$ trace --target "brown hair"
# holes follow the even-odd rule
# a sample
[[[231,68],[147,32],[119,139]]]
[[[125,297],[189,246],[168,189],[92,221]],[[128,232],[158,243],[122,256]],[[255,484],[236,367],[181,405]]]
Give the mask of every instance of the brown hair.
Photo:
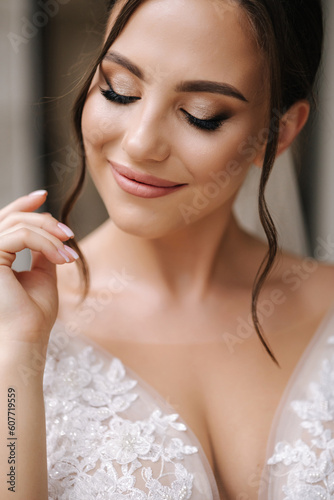
[[[277,363],[276,359],[264,337],[257,313],[257,303],[261,289],[272,268],[278,252],[278,243],[277,232],[265,199],[265,189],[276,157],[279,135],[277,123],[287,109],[298,100],[312,98],[312,90],[321,58],[323,39],[323,24],[321,0],[232,0],[243,8],[253,30],[260,49],[265,55],[268,67],[270,96],[268,123],[269,130],[259,187],[258,208],[260,219],[268,241],[268,249],[255,278],[252,291],[252,316],[255,329],[264,347],[272,359]],[[109,48],[121,32],[131,16],[143,0],[126,0],[118,15],[98,58],[94,63],[78,96],[74,105],[73,112],[75,130],[79,145],[82,162],[77,181],[63,208],[61,218],[64,223],[68,223],[68,217],[82,190],[86,169],[81,123],[82,113],[88,91],[96,71],[106,54]],[[85,280],[84,296],[86,296],[89,286],[89,273],[85,260],[76,243],[73,239],[72,244],[81,257],[79,264]],[[107,3],[109,14],[119,0],[112,0]]]

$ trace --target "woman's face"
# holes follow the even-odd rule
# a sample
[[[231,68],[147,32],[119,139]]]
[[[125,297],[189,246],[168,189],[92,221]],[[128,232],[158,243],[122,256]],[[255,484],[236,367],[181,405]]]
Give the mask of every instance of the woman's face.
[[[136,11],[112,46],[93,80],[83,111],[82,128],[89,170],[112,220],[124,231],[140,236],[153,238],[162,236],[214,215],[228,213],[251,163],[261,155],[267,113],[266,108],[264,67],[261,56],[240,8],[229,0],[147,0]]]

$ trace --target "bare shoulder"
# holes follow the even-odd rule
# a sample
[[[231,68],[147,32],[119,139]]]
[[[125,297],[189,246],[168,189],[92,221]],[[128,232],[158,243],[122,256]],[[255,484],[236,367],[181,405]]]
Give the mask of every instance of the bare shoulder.
[[[283,253],[278,261],[266,287],[264,298],[259,300],[259,310],[262,315],[264,330],[269,333],[267,337],[272,347],[282,361],[282,365],[287,365],[287,374],[291,371],[318,329],[324,319],[334,305],[334,266],[309,257],[299,257],[291,254]]]
[[[300,312],[308,313],[313,311],[314,313],[319,312],[319,314],[329,309],[334,303],[334,265],[328,263],[322,262],[310,257],[301,257],[286,253],[283,253],[279,261],[273,276],[275,280],[280,282],[285,291],[289,296],[291,302],[294,307],[301,308]]]
[[[329,308],[334,302],[334,264],[319,260],[331,257],[327,243],[323,241],[323,247],[318,247],[315,252],[317,258],[313,258],[306,256],[301,256],[283,251],[278,254],[276,261],[271,272],[265,281],[262,296],[268,299],[268,295],[273,297],[273,301],[277,296],[277,302],[281,296],[282,302],[285,296],[287,305],[290,305],[294,312],[303,313],[321,312]],[[255,275],[259,268],[261,262],[267,252],[267,244],[248,233],[243,245],[247,250],[247,259],[242,259],[246,266],[251,269],[250,278],[251,285],[253,283]],[[247,269],[243,268],[243,274],[246,276]]]
[[[265,281],[259,297],[257,306],[260,322],[265,332],[269,332],[267,338],[273,338],[272,342],[283,345],[283,338],[287,338],[287,347],[295,340],[301,345],[306,345],[328,312],[334,305],[334,265],[310,257],[300,256],[282,251],[278,256],[271,272]],[[252,282],[261,262],[267,251],[267,245],[252,236],[248,236],[247,244],[248,252],[245,261],[252,269],[250,282]],[[320,258],[326,257],[316,252]]]

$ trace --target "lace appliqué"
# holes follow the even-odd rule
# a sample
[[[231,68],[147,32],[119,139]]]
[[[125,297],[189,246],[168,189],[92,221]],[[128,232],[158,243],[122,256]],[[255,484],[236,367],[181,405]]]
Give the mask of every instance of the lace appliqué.
[[[44,379],[49,481],[49,500],[184,500],[192,498],[193,476],[182,463],[185,457],[198,453],[198,449],[183,440],[187,427],[178,420],[179,414],[164,414],[156,403],[151,412],[146,401],[142,401],[137,381],[130,378],[120,360],[116,358],[104,360],[97,356],[92,346],[86,346],[74,356],[66,354],[48,355]],[[145,415],[145,418],[131,419],[129,415]]]
[[[266,462],[271,466],[271,473],[277,477],[285,477],[285,484],[281,489],[285,495],[284,500],[334,500],[334,438],[333,434],[334,418],[334,355],[330,359],[323,359],[319,372],[318,382],[311,382],[308,387],[308,399],[292,401],[290,406],[298,418],[302,437],[292,444],[281,441],[276,444],[273,456]],[[334,336],[328,340],[328,344],[334,344]]]

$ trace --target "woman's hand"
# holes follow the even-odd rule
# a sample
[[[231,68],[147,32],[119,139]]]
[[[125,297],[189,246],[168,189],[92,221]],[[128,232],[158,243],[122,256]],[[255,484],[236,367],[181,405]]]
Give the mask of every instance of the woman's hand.
[[[46,213],[31,213],[45,202],[47,191],[38,191],[20,198],[0,210],[0,348],[9,346],[15,349],[31,347],[38,348],[39,352],[44,352],[48,342],[49,334],[57,315],[58,307],[58,297],[56,283],[56,264],[64,264],[76,260],[77,254],[63,243],[74,236],[71,230]],[[13,271],[11,267],[16,257],[16,253],[26,248],[32,250],[32,263],[30,271],[22,272]]]
[[[46,438],[43,391],[43,380],[46,355],[50,332],[57,315],[58,305],[55,265],[74,261],[78,255],[62,243],[73,236],[71,230],[57,221],[49,214],[32,213],[43,204],[47,195],[46,191],[41,191],[17,199],[0,211],[0,394],[0,439],[1,443],[10,442],[18,449],[14,462],[19,474],[15,480],[15,499],[43,500],[48,498]],[[30,271],[14,272],[11,267],[18,252],[26,248],[32,250],[32,265]],[[9,434],[7,394],[15,394],[15,411],[11,414],[19,431],[15,441],[7,441],[14,434]],[[0,470],[3,478],[9,475],[8,449],[4,444],[0,450]],[[8,488],[8,483],[3,479],[0,485],[0,498],[6,500],[12,498],[13,493]]]

